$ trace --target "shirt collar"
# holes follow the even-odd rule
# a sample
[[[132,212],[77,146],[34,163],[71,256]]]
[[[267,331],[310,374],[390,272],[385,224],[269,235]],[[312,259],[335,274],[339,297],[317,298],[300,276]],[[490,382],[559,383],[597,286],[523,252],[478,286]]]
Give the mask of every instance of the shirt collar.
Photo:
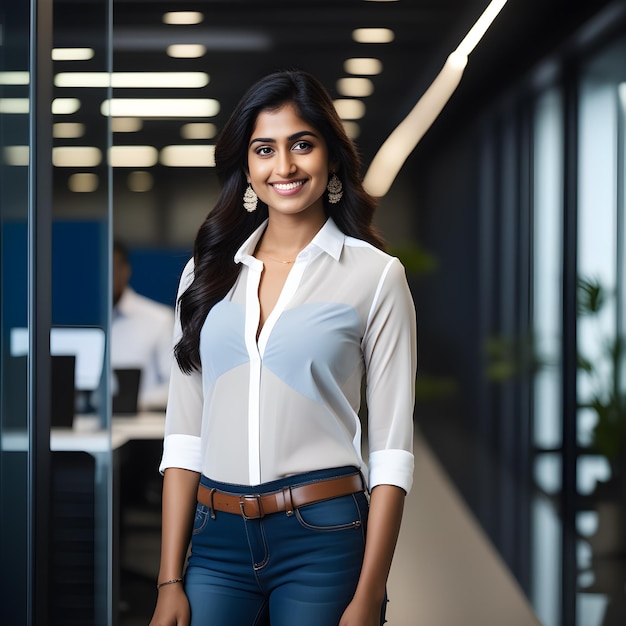
[[[300,253],[298,257],[306,256],[312,258],[323,251],[336,260],[339,260],[345,239],[344,233],[337,227],[332,218],[328,218],[325,223],[312,240]],[[235,255],[234,259],[236,263],[242,263],[250,265],[257,261],[252,255],[260,238],[266,227],[268,220],[265,220],[250,236],[239,249]]]

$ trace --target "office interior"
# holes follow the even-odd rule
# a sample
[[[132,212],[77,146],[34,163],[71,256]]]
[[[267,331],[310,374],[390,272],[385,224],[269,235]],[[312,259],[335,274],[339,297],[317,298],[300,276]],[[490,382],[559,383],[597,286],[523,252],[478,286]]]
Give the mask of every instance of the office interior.
[[[17,0],[0,4],[0,571],[1,623],[9,625],[146,625],[154,602],[159,530],[158,497],[148,497],[128,459],[152,459],[163,432],[163,413],[112,416],[108,364],[111,315],[111,247],[114,236],[124,239],[131,252],[134,289],[173,307],[179,273],[190,256],[196,229],[212,205],[218,187],[210,164],[215,137],[239,97],[254,80],[275,69],[293,65],[315,73],[329,89],[362,156],[364,174],[382,144],[432,84],[451,53],[490,3],[486,0],[335,0],[269,1]],[[458,85],[379,200],[376,223],[406,267],[418,314],[419,358],[416,391],[416,474],[389,583],[389,623],[395,626],[521,625],[564,626],[612,626],[626,623],[626,421],[624,364],[626,141],[626,3],[622,0],[508,0],[472,53]],[[59,356],[65,355],[74,374],[73,399],[83,403],[68,425],[58,426]],[[176,99],[159,112],[140,109],[146,100]],[[164,78],[187,77],[196,83],[158,83]],[[70,347],[53,349],[52,337],[70,342]],[[367,41],[371,28],[388,40]]]

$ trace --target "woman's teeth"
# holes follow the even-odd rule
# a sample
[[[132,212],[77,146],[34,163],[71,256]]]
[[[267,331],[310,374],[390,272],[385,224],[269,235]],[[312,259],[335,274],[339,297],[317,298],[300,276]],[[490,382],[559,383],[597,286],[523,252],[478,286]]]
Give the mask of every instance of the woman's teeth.
[[[296,181],[298,182],[284,183],[274,183],[273,186],[277,189],[286,191],[295,189],[303,184],[303,181]]]

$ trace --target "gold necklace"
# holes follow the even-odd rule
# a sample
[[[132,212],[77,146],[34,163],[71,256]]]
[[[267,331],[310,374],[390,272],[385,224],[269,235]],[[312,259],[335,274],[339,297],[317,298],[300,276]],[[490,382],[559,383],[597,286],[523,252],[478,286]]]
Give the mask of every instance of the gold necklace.
[[[261,250],[258,250],[257,253],[261,253],[262,254],[268,259],[278,263],[285,264],[292,264],[296,261],[294,260],[282,260],[276,259],[270,256],[265,252]]]

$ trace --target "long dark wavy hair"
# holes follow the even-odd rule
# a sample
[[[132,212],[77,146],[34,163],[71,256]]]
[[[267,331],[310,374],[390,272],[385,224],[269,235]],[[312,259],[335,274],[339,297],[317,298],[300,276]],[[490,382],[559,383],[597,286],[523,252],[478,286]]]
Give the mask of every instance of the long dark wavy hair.
[[[361,179],[361,162],[354,145],[347,136],[328,93],[322,84],[313,76],[300,70],[284,70],[266,76],[252,86],[237,105],[221,132],[216,145],[215,156],[216,172],[221,189],[214,207],[198,230],[194,246],[194,276],[192,282],[178,300],[182,329],[182,337],[175,347],[175,355],[180,368],[187,373],[200,368],[199,344],[200,332],[206,316],[213,306],[225,297],[237,278],[240,268],[234,261],[235,252],[251,234],[268,216],[267,206],[259,199],[257,211],[250,213],[244,210],[242,200],[246,187],[248,144],[258,116],[262,111],[276,111],[286,104],[292,104],[302,119],[322,134],[327,145],[330,162],[337,166],[336,172],[343,184],[343,196],[339,203],[330,204],[325,194],[324,205],[326,213],[346,235],[362,239],[382,249],[386,245],[371,223],[377,202],[363,190]]]

